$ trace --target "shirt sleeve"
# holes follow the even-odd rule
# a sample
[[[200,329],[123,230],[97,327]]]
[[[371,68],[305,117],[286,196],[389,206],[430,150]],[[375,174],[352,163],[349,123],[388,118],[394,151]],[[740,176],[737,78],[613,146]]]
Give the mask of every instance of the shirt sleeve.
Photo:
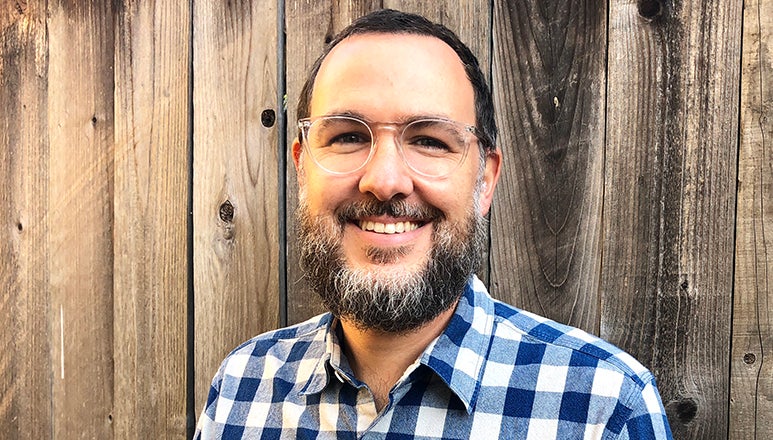
[[[672,435],[661,399],[653,378],[651,378],[645,385],[639,394],[632,399],[632,410],[620,434],[619,439],[646,440],[673,440]]]
[[[210,440],[222,438],[222,433],[218,423],[215,422],[215,416],[220,394],[219,389],[222,371],[221,367],[211,384],[206,404],[197,423],[197,428],[192,440]]]

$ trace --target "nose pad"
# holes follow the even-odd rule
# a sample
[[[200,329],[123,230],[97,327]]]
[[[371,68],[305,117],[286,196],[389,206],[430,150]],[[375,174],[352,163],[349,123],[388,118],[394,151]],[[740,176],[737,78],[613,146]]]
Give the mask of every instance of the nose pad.
[[[380,131],[388,130],[392,132],[391,136],[384,136],[380,133],[374,137],[374,148],[359,183],[360,192],[373,194],[376,198],[382,201],[389,200],[399,195],[408,196],[413,190],[413,182],[412,177],[403,157],[399,142],[400,132],[394,127],[388,127],[382,126]]]
[[[389,126],[381,126],[374,135],[373,145],[374,147],[373,156],[371,160],[375,158],[377,154],[385,154],[394,155],[395,158],[402,162],[403,161],[400,142],[400,133],[395,127]],[[388,131],[392,133],[386,136],[382,135],[384,131]]]

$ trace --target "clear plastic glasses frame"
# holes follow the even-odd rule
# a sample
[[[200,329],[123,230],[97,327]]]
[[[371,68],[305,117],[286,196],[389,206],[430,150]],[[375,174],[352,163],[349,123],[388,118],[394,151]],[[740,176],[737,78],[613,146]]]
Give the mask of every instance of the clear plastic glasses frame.
[[[359,171],[372,159],[379,144],[379,135],[386,131],[391,131],[402,160],[413,172],[426,177],[439,178],[446,177],[452,173],[464,162],[472,141],[480,139],[478,130],[473,126],[442,118],[424,118],[402,123],[381,123],[367,122],[356,117],[343,115],[331,115],[312,118],[305,118],[298,121],[304,147],[314,162],[326,172],[337,175],[345,175]]]

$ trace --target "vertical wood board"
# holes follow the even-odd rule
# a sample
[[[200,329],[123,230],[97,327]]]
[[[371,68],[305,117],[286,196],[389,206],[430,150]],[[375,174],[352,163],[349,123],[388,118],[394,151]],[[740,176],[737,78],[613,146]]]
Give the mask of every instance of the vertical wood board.
[[[187,3],[157,2],[127,2],[118,5],[116,28],[115,87],[115,222],[114,322],[115,409],[112,415],[116,438],[186,438],[188,264],[187,257],[189,174],[189,131],[190,11]]]
[[[630,352],[655,372],[675,438],[720,438],[727,430],[728,367],[732,284],[732,240],[736,160],[741,2],[706,3],[694,1],[675,4],[661,4],[661,9],[649,10],[643,2],[616,2],[610,10],[606,187],[604,217],[604,261],[602,269],[602,335]]]
[[[676,277],[667,279],[660,266],[674,264],[676,226],[680,220],[678,209],[682,154],[677,132],[679,117],[678,52],[668,44],[678,44],[679,34],[661,22],[642,17],[635,2],[619,3],[610,11],[608,68],[608,96],[606,145],[604,231],[602,278],[602,313],[601,334],[627,350],[659,376],[655,357],[657,352],[656,343],[673,348],[677,332],[685,322],[660,322],[660,308],[667,308],[661,293],[664,284],[676,285]]]
[[[277,17],[275,2],[262,0],[229,2],[198,2],[194,4],[193,35],[194,174],[193,181],[195,345],[195,399],[197,413],[203,408],[212,378],[225,355],[240,343],[264,331],[278,327],[279,318],[278,179],[277,130],[275,125],[263,126],[263,110],[275,111],[277,79]]]
[[[736,222],[735,272],[730,394],[730,439],[754,439],[773,438],[773,365],[769,359],[773,344],[773,154],[771,150],[773,135],[773,12],[773,0],[755,0],[745,2],[741,83],[741,111],[737,217]]]
[[[605,92],[606,10],[593,1],[496,1],[494,28],[494,95],[501,135],[499,142],[504,156],[503,171],[492,210],[491,291],[497,298],[547,317],[597,333],[599,317],[597,308],[598,276],[601,259],[600,249]]]
[[[109,439],[113,437],[111,418],[113,399],[113,291],[113,87],[113,18],[112,3],[76,4],[64,1],[51,1],[48,6],[49,56],[48,121],[50,144],[49,198],[47,212],[50,255],[46,269],[49,273],[51,290],[50,315],[52,319],[52,354],[54,438],[92,438]]]
[[[52,420],[51,399],[51,332],[49,306],[51,292],[45,263],[48,256],[46,211],[48,196],[47,91],[47,42],[45,4],[30,1],[23,10],[0,7],[0,326],[0,429],[4,439],[46,439],[51,437]]]

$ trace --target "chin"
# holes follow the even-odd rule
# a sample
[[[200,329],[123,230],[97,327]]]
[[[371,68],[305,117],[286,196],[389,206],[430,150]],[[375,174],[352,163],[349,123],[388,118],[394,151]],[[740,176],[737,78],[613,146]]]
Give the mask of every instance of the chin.
[[[410,255],[410,249],[406,247],[404,248],[372,248],[367,251],[363,264],[352,264],[347,261],[347,265],[351,269],[366,271],[372,271],[374,275],[384,274],[391,275],[395,274],[402,275],[409,273],[415,274],[425,270],[428,262],[427,256],[420,256]]]

